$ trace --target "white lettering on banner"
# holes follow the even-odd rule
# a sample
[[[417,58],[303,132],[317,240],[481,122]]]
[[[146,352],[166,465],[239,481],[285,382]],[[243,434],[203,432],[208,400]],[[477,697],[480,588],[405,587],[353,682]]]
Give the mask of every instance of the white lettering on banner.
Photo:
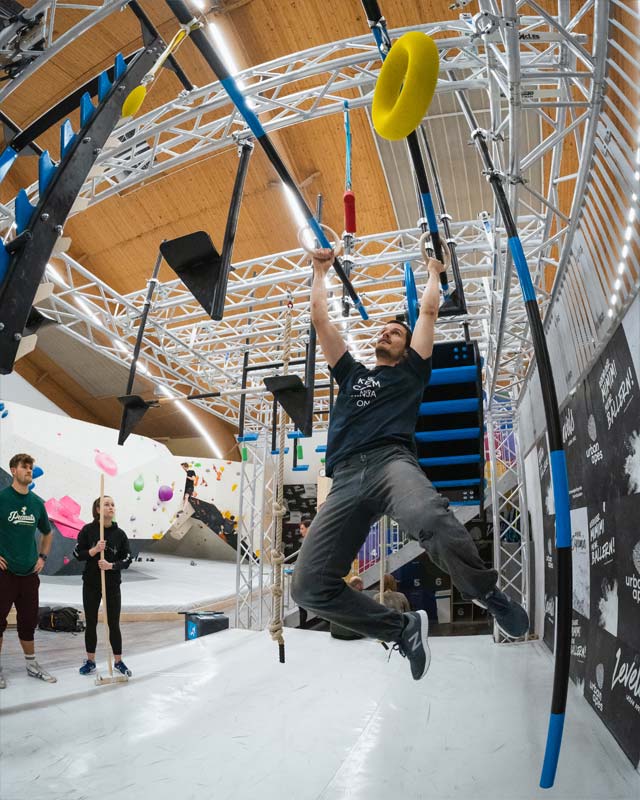
[[[635,659],[632,663],[624,662],[620,663],[621,649],[619,648],[616,654],[616,664],[613,672],[611,685],[612,691],[619,683],[631,692],[633,698],[640,698],[640,666]]]
[[[589,681],[589,686],[592,696],[593,704],[598,710],[603,711],[603,707],[602,692],[593,681]]]
[[[603,454],[598,443],[596,442],[591,446],[587,449],[585,454],[587,459],[594,465],[603,459]]]
[[[613,423],[618,415],[623,411],[627,400],[631,394],[634,383],[631,367],[627,371],[622,381],[615,396],[610,396],[605,403],[605,408],[607,416],[608,430],[612,427]]]
[[[36,521],[34,514],[27,514],[26,506],[23,506],[20,511],[11,511],[8,517],[8,522],[12,523],[15,525],[35,525]]]
[[[582,660],[586,659],[586,646],[581,644],[571,644],[571,655],[576,658]]]
[[[625,585],[632,590],[632,597],[636,603],[640,604],[640,579],[634,575],[625,576]]]
[[[569,408],[565,414],[565,415],[562,427],[562,434],[563,442],[566,446],[572,444],[575,440],[574,431],[575,433],[575,423],[571,407]]]
[[[544,450],[541,447],[538,451],[538,455],[539,473],[541,479],[546,473],[549,466],[549,461],[548,456]]]
[[[607,358],[599,379],[599,385],[603,402],[606,402],[607,398],[609,395],[614,381],[617,375],[617,367],[615,362]]]
[[[593,546],[591,550],[591,562],[592,566],[600,563],[606,560],[610,560],[615,554],[615,537],[612,537],[611,539]]]

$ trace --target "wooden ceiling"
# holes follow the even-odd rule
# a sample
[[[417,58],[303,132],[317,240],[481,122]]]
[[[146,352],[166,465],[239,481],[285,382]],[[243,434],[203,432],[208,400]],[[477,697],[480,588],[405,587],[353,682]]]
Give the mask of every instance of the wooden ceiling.
[[[160,241],[204,228],[220,246],[237,165],[235,148],[202,159],[117,195],[69,219],[64,233],[73,239],[69,254],[121,294],[141,289],[150,276]],[[219,0],[213,4],[220,12],[209,15],[221,29],[240,69],[324,43],[367,33],[368,26],[359,0]],[[41,68],[3,103],[2,111],[23,128],[88,79],[111,65],[116,52],[130,53],[141,45],[140,25],[130,10],[112,14]],[[336,115],[289,128],[272,137],[298,183],[314,175],[304,190],[310,203],[319,192],[324,197],[324,222],[342,231],[342,198],[344,187],[344,137],[342,119]],[[233,260],[249,259],[297,246],[295,223],[266,156],[256,148],[249,168]],[[365,110],[352,113],[353,140],[353,183],[358,196],[358,232],[363,235],[395,229],[398,225]],[[459,12],[449,10],[450,0],[387,0],[381,4],[391,28],[418,24],[430,20],[457,19]],[[37,180],[37,159],[20,157],[0,188],[0,201],[8,201],[21,188]],[[195,86],[212,83],[212,73],[190,40],[178,50],[178,61]],[[164,69],[145,100],[145,112],[172,100],[182,88],[175,74]],[[142,0],[141,4],[167,42],[179,25],[163,0]],[[178,412],[165,413],[156,433],[147,425],[149,435],[193,436],[193,428]],[[83,397],[86,412],[105,424],[117,425],[118,410],[109,399]],[[52,370],[46,356],[37,353],[19,363],[16,370],[28,377]],[[56,13],[56,36],[77,22],[77,14],[61,8]],[[38,140],[38,144],[58,155],[58,125]],[[222,431],[225,425],[204,412],[197,412],[210,429]],[[160,274],[161,281],[176,277],[165,265]],[[62,387],[55,401],[64,407]]]

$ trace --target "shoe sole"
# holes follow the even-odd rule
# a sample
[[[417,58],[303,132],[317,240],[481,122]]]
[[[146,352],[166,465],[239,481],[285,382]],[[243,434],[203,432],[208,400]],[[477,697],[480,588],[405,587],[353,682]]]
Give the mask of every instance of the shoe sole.
[[[27,672],[27,675],[32,678],[41,680],[44,682],[52,683],[56,683],[58,679],[52,676],[47,677],[40,675],[35,675],[31,673]]]
[[[421,641],[425,654],[425,665],[422,672],[418,677],[414,676],[414,680],[420,680],[426,675],[429,669],[431,660],[431,654],[428,642],[429,624],[428,614],[423,610],[416,612],[421,620],[421,625],[420,629],[421,635]]]

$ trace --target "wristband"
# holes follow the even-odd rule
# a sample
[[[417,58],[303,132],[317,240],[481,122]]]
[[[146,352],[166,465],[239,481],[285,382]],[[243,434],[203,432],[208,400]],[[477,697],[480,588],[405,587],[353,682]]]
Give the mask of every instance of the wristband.
[[[46,554],[40,553],[39,554],[39,558],[46,562],[48,557]]]

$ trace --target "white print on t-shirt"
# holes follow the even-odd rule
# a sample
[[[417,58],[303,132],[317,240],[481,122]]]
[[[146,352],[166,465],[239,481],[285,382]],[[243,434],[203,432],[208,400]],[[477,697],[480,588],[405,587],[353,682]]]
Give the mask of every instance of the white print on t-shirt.
[[[34,515],[26,513],[27,509],[26,506],[23,506],[20,511],[13,511],[9,514],[8,518],[8,522],[18,525],[22,524],[25,525],[34,525],[36,521]]]
[[[369,406],[371,402],[377,398],[376,389],[380,389],[381,382],[372,376],[369,376],[365,378],[361,377],[354,384],[352,388],[351,399],[355,401],[358,408],[363,408]]]

